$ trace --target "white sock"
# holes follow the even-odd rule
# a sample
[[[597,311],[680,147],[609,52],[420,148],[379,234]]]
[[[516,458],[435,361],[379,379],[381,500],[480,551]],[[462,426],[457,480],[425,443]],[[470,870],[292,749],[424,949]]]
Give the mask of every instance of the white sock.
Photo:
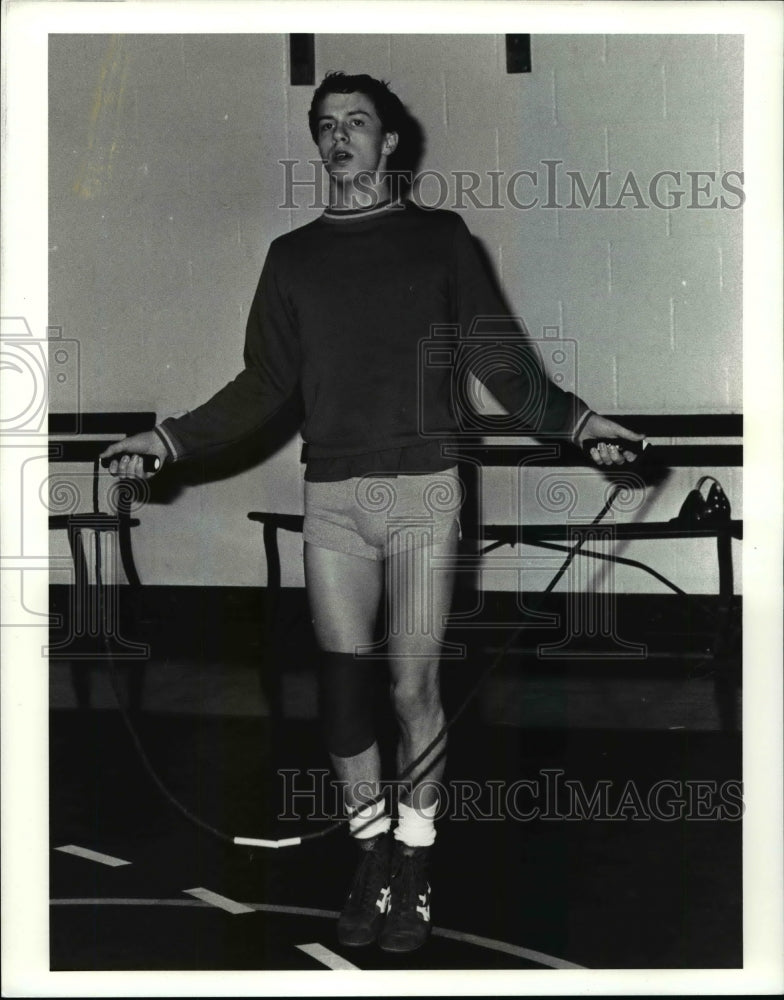
[[[385,800],[380,801],[363,807],[349,818],[349,833],[355,838],[364,840],[387,832],[391,825],[391,817],[386,814],[386,805]]]
[[[436,836],[435,824],[434,819],[438,809],[438,802],[428,806],[422,806],[415,808],[399,802],[398,807],[398,824],[394,831],[394,839],[410,847],[428,847],[432,845]]]

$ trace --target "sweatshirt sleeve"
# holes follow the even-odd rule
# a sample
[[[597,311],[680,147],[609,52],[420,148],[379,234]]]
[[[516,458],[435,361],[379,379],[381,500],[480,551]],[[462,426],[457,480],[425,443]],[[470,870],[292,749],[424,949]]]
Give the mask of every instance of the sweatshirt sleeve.
[[[277,277],[272,246],[263,268],[247,321],[244,354],[245,369],[205,403],[181,417],[164,420],[156,430],[175,460],[199,456],[231,444],[255,432],[280,409],[295,389],[300,377],[300,347],[295,318]]]
[[[519,319],[510,315],[496,290],[463,219],[458,217],[454,241],[453,273],[454,291],[458,303],[457,316],[462,335],[461,348],[472,372],[514,418],[504,429],[523,434],[553,434],[575,439],[591,412],[578,396],[562,389],[549,378],[535,344]]]

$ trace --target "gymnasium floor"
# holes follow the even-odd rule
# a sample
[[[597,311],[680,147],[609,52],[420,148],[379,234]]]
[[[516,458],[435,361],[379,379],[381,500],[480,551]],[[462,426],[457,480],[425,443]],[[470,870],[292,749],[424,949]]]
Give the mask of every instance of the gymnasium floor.
[[[276,851],[233,846],[194,826],[168,802],[145,772],[114,703],[104,666],[91,666],[92,709],[74,707],[67,664],[51,666],[50,786],[51,792],[51,970],[101,970],[529,969],[737,968],[742,965],[741,825],[726,790],[741,779],[741,738],[738,730],[714,724],[706,712],[717,695],[709,675],[695,677],[687,665],[671,660],[663,677],[640,675],[640,664],[617,664],[587,681],[574,670],[523,671],[514,656],[488,683],[452,732],[446,783],[479,787],[478,810],[494,815],[488,781],[505,794],[520,778],[539,781],[539,797],[524,788],[505,818],[442,819],[432,867],[434,936],[420,952],[398,958],[376,948],[346,949],[336,943],[335,922],[353,866],[353,849],[343,829],[319,840]],[[308,803],[294,804],[300,819],[279,819],[287,804],[284,771],[297,771],[300,790],[327,763],[314,714],[314,676],[304,663],[288,663],[279,718],[270,718],[255,663],[238,657],[220,661],[165,654],[147,663],[142,709],[133,720],[150,760],[170,791],[200,818],[229,835],[282,838],[325,828],[324,820],[307,818]],[[652,788],[662,782],[691,799],[692,818],[666,819],[650,812]],[[606,787],[611,814],[569,818],[575,784],[587,794]],[[444,671],[443,689],[448,714],[468,687],[470,671],[466,665]],[[384,733],[384,753],[390,755],[390,732]],[[328,791],[318,804],[331,808]]]

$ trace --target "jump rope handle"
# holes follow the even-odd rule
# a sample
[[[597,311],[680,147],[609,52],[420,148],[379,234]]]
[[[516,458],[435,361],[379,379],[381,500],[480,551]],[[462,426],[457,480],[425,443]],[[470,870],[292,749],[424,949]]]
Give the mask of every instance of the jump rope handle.
[[[145,473],[151,473],[156,472],[160,469],[161,465],[160,459],[156,456],[152,455],[142,455],[142,468]],[[101,459],[101,467],[108,468],[112,460],[123,458],[122,453],[111,457]]]
[[[587,439],[583,444],[583,450],[588,456],[592,448],[597,447],[600,443],[604,443],[609,446],[616,445],[620,450],[633,453],[636,457],[632,465],[637,465],[644,456],[646,459],[650,458],[650,446],[646,438],[641,441],[631,441],[619,438],[617,439]]]

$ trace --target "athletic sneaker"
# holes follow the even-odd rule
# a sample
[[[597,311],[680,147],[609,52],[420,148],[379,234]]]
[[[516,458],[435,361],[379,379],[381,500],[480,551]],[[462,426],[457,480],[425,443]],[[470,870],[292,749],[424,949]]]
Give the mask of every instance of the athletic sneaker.
[[[431,930],[430,905],[431,890],[427,878],[428,862],[430,847],[411,848],[396,841],[392,862],[391,889],[388,912],[379,941],[381,949],[388,952],[409,952],[417,949],[426,943]]]
[[[362,946],[375,942],[381,929],[389,903],[391,837],[387,832],[372,838],[370,848],[360,848],[361,858],[355,873],[347,901],[338,921],[338,939],[340,944],[348,946]]]

